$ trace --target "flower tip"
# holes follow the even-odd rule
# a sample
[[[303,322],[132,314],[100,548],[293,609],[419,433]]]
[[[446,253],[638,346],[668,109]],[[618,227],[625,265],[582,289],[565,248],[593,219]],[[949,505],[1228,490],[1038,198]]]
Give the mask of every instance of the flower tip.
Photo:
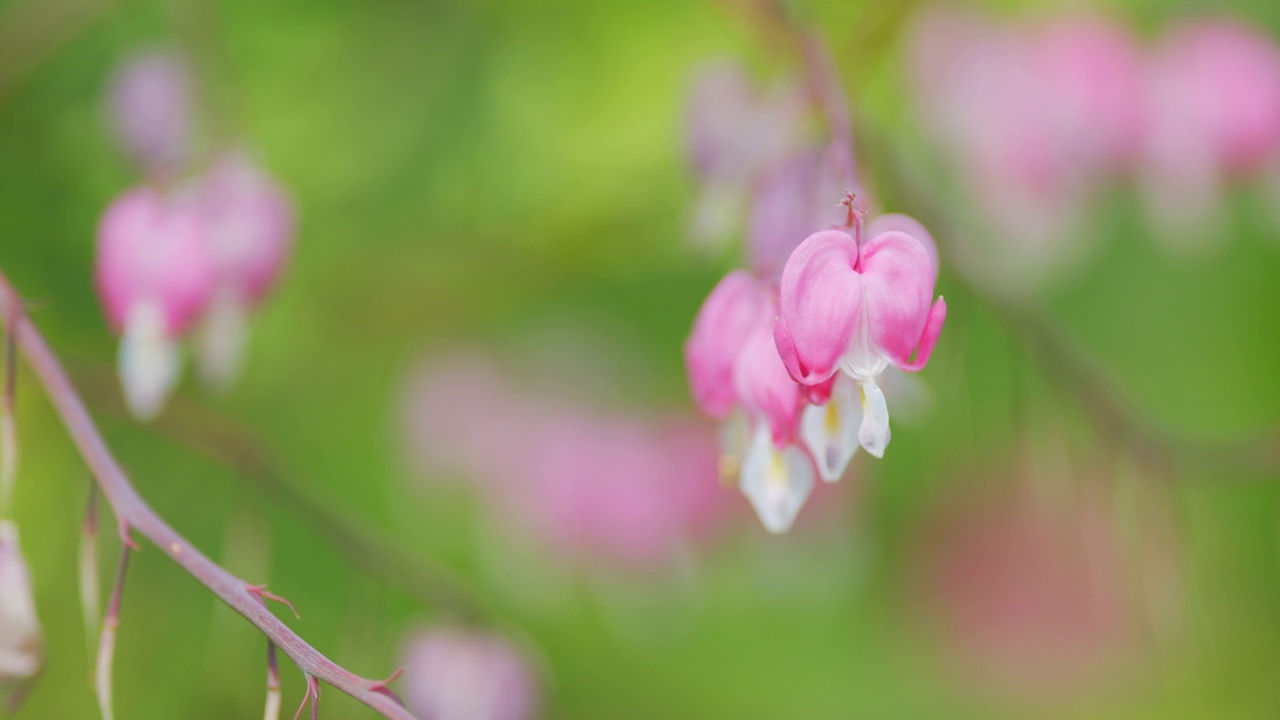
[[[783,534],[789,530],[812,490],[814,485],[813,467],[807,454],[792,444],[779,451],[765,427],[757,430],[750,452],[742,469],[741,490],[750,502],[765,529],[772,534]]]
[[[43,645],[42,632],[36,613],[30,574],[21,551],[17,526],[11,520],[0,521],[0,684],[25,681],[35,676],[43,665]]]
[[[129,316],[119,348],[119,372],[127,405],[134,416],[145,421],[156,417],[177,380],[179,371],[179,350],[174,341],[167,336],[162,313],[156,305],[144,303],[135,307]]]

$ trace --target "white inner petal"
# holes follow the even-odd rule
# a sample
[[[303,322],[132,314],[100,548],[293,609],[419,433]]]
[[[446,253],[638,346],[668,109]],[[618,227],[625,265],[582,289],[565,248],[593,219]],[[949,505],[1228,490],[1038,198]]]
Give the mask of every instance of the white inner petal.
[[[751,443],[751,428],[745,413],[741,408],[736,408],[732,413],[720,426],[718,436],[720,449],[719,470],[722,481],[735,484],[739,482],[742,466]]]
[[[856,385],[849,377],[842,375],[836,381],[831,397],[825,405],[809,405],[803,411],[800,424],[800,437],[812,455],[820,475],[826,482],[834,482],[840,479],[859,447],[859,428],[863,421],[861,404],[855,401]]]
[[[199,358],[202,377],[209,386],[218,391],[226,391],[238,375],[247,335],[247,312],[246,303],[241,294],[232,284],[225,284],[215,295],[203,320],[199,342]]]
[[[841,360],[841,368],[854,379],[860,382],[874,379],[889,365],[886,357],[872,346],[869,333],[869,321],[864,299],[863,305],[859,310],[857,325],[852,335],[849,346]]]
[[[814,476],[811,463],[805,452],[792,444],[781,450],[775,447],[766,423],[759,422],[753,435],[751,446],[742,469],[741,489],[752,505],[764,526],[769,532],[777,534],[787,532],[814,486]]]
[[[10,521],[0,521],[0,683],[15,679],[30,677],[39,669],[42,660],[40,627],[37,619],[29,574],[23,562],[16,525]]]
[[[140,419],[149,420],[157,415],[165,399],[176,383],[179,371],[179,353],[176,343],[167,337],[163,312],[157,304],[145,301],[132,307],[127,318],[118,356],[119,372],[126,400],[133,414]]]
[[[859,433],[859,442],[869,453],[878,458],[882,458],[891,437],[887,404],[883,393],[872,378],[859,383],[863,415]]]

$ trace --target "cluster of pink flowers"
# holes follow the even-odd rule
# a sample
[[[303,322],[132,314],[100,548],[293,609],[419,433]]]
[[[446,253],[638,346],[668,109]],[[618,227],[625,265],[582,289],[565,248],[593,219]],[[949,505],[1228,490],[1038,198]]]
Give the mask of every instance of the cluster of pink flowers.
[[[512,642],[498,633],[450,625],[440,625],[420,630],[412,635],[403,653],[404,674],[401,681],[405,704],[414,715],[425,720],[531,720],[539,715],[541,700],[539,673],[523,652]]]
[[[554,558],[576,565],[654,569],[670,565],[722,524],[727,504],[717,482],[715,442],[706,426],[682,415],[646,418],[566,400],[562,393],[531,390],[518,384],[493,359],[475,352],[436,358],[414,373],[405,404],[408,444],[426,470],[435,476],[452,471],[475,483],[491,515],[519,544],[535,546]]]
[[[200,366],[207,382],[222,389],[234,379],[243,347],[247,315],[273,287],[288,257],[294,234],[293,206],[286,192],[242,150],[222,151],[200,167],[193,167],[190,87],[184,67],[176,57],[151,50],[124,62],[111,89],[112,125],[120,143],[138,163],[148,182],[121,194],[105,211],[97,228],[96,285],[108,322],[120,336],[119,371],[129,406],[138,417],[154,417],[179,377],[181,338],[198,326]]]
[[[747,246],[751,270],[732,270],[713,290],[698,313],[684,351],[693,396],[705,414],[722,421],[720,469],[726,478],[737,482],[769,532],[787,532],[814,487],[815,473],[830,482],[840,479],[859,446],[881,458],[890,439],[888,407],[877,377],[890,366],[913,372],[925,366],[945,319],[945,302],[932,300],[939,262],[932,237],[917,221],[903,215],[883,215],[863,224],[867,199],[852,192],[858,187],[850,141],[829,108],[819,107],[828,119],[825,141],[800,142],[765,167],[757,154],[748,163],[737,161],[774,133],[788,136],[789,128],[761,128],[757,117],[770,117],[766,109],[724,114],[713,104],[725,94],[712,80],[729,76],[722,71],[705,77],[693,104],[693,161],[709,185],[725,175],[754,190]],[[815,92],[821,103],[844,103],[837,92]],[[758,102],[768,103],[770,95],[755,92]],[[700,114],[714,112],[714,120],[700,120]],[[707,166],[724,165],[723,171],[708,171]],[[718,153],[700,152],[705,147],[719,148]]]
[[[1176,248],[1203,241],[1218,231],[1222,197],[1228,187],[1280,170],[1280,51],[1273,39],[1243,23],[1228,19],[1185,20],[1166,30],[1160,40],[1147,48],[1124,24],[1102,15],[1070,15],[1002,23],[978,14],[937,8],[922,13],[914,28],[911,51],[919,109],[926,129],[955,162],[980,230],[967,239],[971,270],[1007,278],[1022,278],[1026,287],[1083,257],[1095,210],[1106,189],[1125,177],[1137,179],[1159,237]]]

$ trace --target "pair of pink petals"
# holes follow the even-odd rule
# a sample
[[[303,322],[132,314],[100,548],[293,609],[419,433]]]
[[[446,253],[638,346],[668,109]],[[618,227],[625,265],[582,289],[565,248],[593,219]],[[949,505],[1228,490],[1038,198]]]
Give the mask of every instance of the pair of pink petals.
[[[932,301],[938,263],[929,243],[904,229],[884,229],[862,245],[852,235],[835,229],[811,235],[794,251],[783,272],[779,298],[779,318],[774,330],[777,350],[791,377],[810,387],[826,381],[843,368],[858,379],[858,375],[875,376],[878,360],[913,373],[926,366],[946,318],[946,303],[941,297]],[[869,230],[879,230],[874,222]]]

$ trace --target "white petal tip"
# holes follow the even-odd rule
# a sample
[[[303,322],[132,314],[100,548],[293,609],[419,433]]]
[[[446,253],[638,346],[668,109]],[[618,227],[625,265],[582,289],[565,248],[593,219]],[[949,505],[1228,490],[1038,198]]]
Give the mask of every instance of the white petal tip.
[[[199,346],[199,357],[202,380],[210,390],[219,393],[226,393],[238,378],[247,337],[247,310],[245,302],[234,289],[228,288],[216,294],[204,319]]]
[[[767,428],[763,423],[753,439],[751,449],[742,468],[741,489],[752,505],[765,529],[772,534],[782,534],[789,530],[812,490],[814,483],[812,466],[807,455],[796,446],[789,446],[781,450],[775,449]]]
[[[179,353],[176,343],[166,336],[163,317],[155,307],[143,304],[130,313],[119,349],[119,372],[127,405],[134,416],[141,420],[151,420],[159,414],[165,400],[177,381],[179,369]]]

